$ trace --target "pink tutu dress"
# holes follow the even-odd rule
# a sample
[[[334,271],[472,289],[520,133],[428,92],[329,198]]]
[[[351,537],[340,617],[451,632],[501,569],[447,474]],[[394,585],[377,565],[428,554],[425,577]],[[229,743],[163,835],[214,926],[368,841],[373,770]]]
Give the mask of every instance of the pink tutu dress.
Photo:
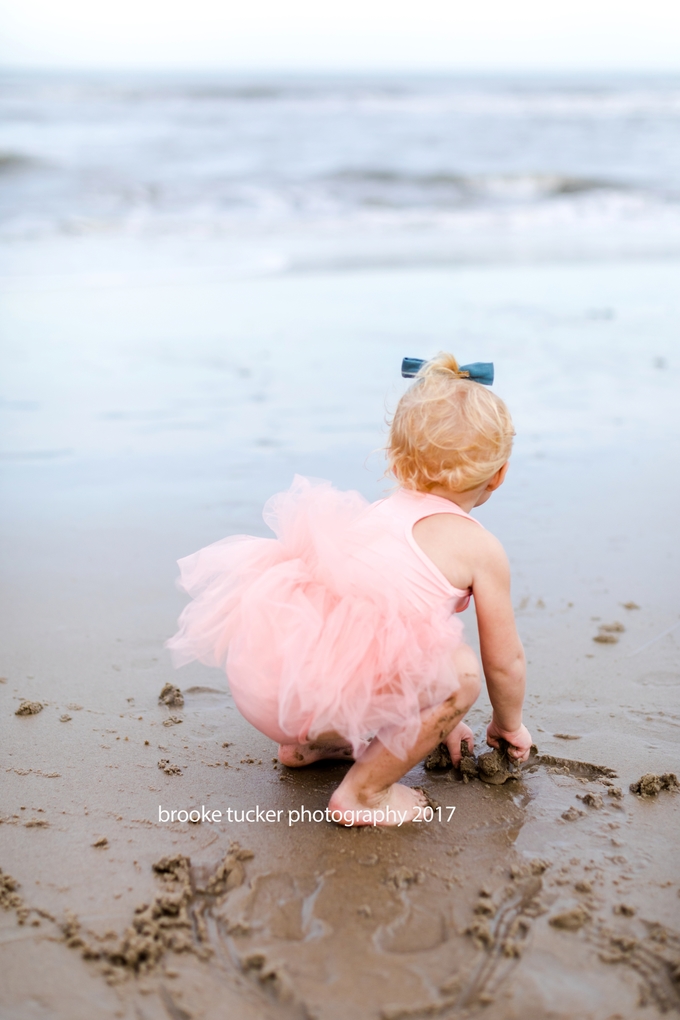
[[[440,513],[470,516],[446,498],[402,489],[371,505],[358,492],[339,492],[330,483],[297,476],[290,490],[272,497],[265,506],[264,519],[277,538],[231,536],[180,560],[180,586],[194,598],[181,613],[178,633],[167,643],[177,667],[193,660],[225,668],[236,705],[249,723],[278,743],[306,742],[325,733],[338,733],[352,745],[356,757],[375,735],[397,756],[403,759],[419,733],[421,709],[446,700],[459,687],[451,656],[463,639],[463,625],[454,615],[467,607],[471,593],[454,588],[414,541],[412,530],[417,520]]]

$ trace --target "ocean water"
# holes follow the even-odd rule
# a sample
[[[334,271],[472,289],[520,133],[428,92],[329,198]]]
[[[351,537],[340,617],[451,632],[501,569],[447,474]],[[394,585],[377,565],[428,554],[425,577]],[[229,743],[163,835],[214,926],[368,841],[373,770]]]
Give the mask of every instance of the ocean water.
[[[417,264],[455,260],[666,256],[680,253],[680,77],[291,77],[169,76],[4,74],[0,81],[0,241],[8,245],[68,237],[89,238],[91,250],[116,238],[141,239],[173,246],[175,262],[182,242],[205,244],[203,259],[249,272],[373,264]],[[212,244],[222,254],[205,254]]]
[[[509,402],[517,428],[513,490],[520,509],[543,494],[547,465],[568,464],[574,491],[596,487],[603,470],[626,479],[632,457],[656,470],[668,490],[680,456],[678,317],[680,304],[680,78],[270,78],[48,75],[5,75],[0,80],[0,452],[11,513],[87,517],[106,500],[122,520],[183,506],[187,519],[211,506],[210,538],[234,529],[262,531],[261,503],[297,471],[327,477],[376,499],[388,484],[382,477],[386,418],[405,386],[398,373],[402,358],[452,349],[462,361],[489,360],[496,363],[496,390]]]

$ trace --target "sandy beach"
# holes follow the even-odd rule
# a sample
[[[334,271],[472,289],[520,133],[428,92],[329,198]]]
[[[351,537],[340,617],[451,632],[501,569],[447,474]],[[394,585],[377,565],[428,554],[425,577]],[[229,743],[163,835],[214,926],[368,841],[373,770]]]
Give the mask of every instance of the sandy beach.
[[[0,1013],[4,1020],[283,1018],[382,1020],[440,1018],[631,1020],[680,1012],[680,796],[670,778],[629,790],[642,776],[678,774],[680,605],[677,515],[680,494],[679,259],[665,244],[618,259],[602,249],[589,256],[454,259],[444,237],[440,256],[395,265],[386,233],[374,258],[339,266],[324,258],[319,234],[307,263],[286,260],[238,268],[238,242],[185,243],[113,238],[67,237],[7,242],[0,287],[3,346],[0,669],[0,744],[3,768],[0,813]],[[504,542],[512,564],[514,605],[529,664],[526,718],[537,748],[520,775],[496,786],[448,768],[414,768],[406,782],[426,789],[434,805],[431,820],[390,830],[343,828],[325,820],[327,800],[347,766],[328,762],[295,771],[276,764],[276,747],[238,716],[224,674],[195,665],[175,672],[163,647],[186,600],[175,587],[176,559],[228,534],[267,534],[261,505],[299,472],[379,499],[390,487],[383,474],[384,419],[404,387],[398,370],[403,355],[427,357],[443,347],[465,360],[494,361],[497,390],[512,410],[518,434],[507,483],[476,515]],[[481,752],[490,710],[485,692],[469,716]],[[468,640],[475,642],[474,609],[463,615]],[[158,700],[166,684],[177,685],[182,697]],[[409,247],[401,226],[393,247]]]
[[[654,284],[666,301],[677,264],[658,264],[652,271],[622,266],[416,271],[164,287],[7,285],[3,302],[12,369],[41,406],[21,411],[35,456],[5,458],[2,728],[3,761],[2,870],[16,881],[2,915],[3,1017],[209,1017],[213,1016],[410,1017],[438,1015],[634,1017],[677,1009],[680,798],[669,789],[645,799],[628,792],[641,774],[677,772],[677,551],[672,538],[677,503],[678,453],[674,393],[677,369],[655,367],[654,358],[670,358],[658,320],[653,347],[640,358],[634,330]],[[402,351],[419,352],[415,309],[465,293],[470,316],[476,299],[491,315],[510,295],[527,309],[514,352],[510,336],[483,345],[497,365],[498,385],[519,418],[517,448],[507,488],[478,516],[505,541],[514,567],[517,617],[529,657],[528,721],[539,751],[520,779],[494,787],[447,770],[414,769],[407,781],[425,787],[442,811],[429,822],[395,831],[345,830],[319,819],[344,766],[328,763],[297,772],[275,765],[275,747],[239,718],[223,675],[197,666],[175,673],[163,648],[184,599],[173,587],[175,558],[226,533],[266,533],[258,512],[264,499],[298,470],[377,497],[385,489],[379,458],[365,459],[380,443],[385,394],[398,393],[397,369]],[[579,372],[564,367],[561,407],[554,407],[554,352],[525,321],[559,314],[548,304],[558,284],[564,298],[556,329],[571,331],[577,366],[597,330],[610,338],[599,350],[602,378],[585,400]],[[152,870],[157,861],[180,854],[186,861],[187,888],[181,914],[156,910],[182,951],[121,949],[140,909],[185,886]],[[246,354],[238,329],[247,313],[252,333],[274,320],[291,345]],[[197,312],[220,327],[173,360]],[[223,812],[219,822],[159,822],[159,810]],[[483,698],[471,715],[481,749],[488,712]],[[144,346],[125,328],[152,318],[155,329]],[[182,688],[183,706],[158,704],[167,682]],[[235,877],[205,891],[226,854]],[[348,340],[319,348],[315,339],[323,326]],[[620,324],[592,316],[594,291]],[[63,391],[51,389],[52,358],[59,360]],[[82,354],[92,321],[102,324],[99,339]],[[36,715],[15,715],[25,699],[44,706]],[[34,346],[30,362],[21,357],[28,337]],[[249,853],[235,865],[233,843]],[[303,806],[318,815],[296,820]],[[366,305],[381,301],[372,321]],[[580,428],[563,427],[573,413]]]

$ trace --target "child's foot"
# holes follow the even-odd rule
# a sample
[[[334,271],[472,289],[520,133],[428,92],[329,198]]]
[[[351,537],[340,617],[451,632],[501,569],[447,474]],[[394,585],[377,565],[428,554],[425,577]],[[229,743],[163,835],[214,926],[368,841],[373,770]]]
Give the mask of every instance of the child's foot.
[[[279,745],[278,756],[280,762],[289,767],[301,767],[323,759],[340,759],[353,762],[353,751],[351,746],[342,741],[325,742],[321,741],[312,741],[311,743]]]
[[[472,731],[464,722],[460,722],[448,735],[445,742],[450,754],[453,765],[457,767],[460,763],[461,757],[461,741],[466,739],[469,753],[472,754],[474,749],[474,739]]]
[[[427,796],[421,789],[408,787],[399,783],[395,783],[382,793],[373,797],[359,798],[352,788],[343,782],[334,792],[329,803],[330,816],[332,821],[345,826],[400,826],[407,822],[423,820],[423,809],[430,805]]]

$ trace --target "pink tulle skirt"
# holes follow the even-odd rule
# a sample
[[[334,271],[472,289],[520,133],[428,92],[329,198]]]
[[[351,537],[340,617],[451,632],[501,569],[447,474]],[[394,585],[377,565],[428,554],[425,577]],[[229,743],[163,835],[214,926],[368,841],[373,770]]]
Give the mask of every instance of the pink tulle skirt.
[[[392,548],[386,538],[385,513],[379,514],[356,492],[338,492],[330,484],[297,477],[291,489],[270,499],[263,516],[277,538],[268,539],[243,536],[228,537],[181,560],[180,586],[193,597],[180,617],[178,633],[168,642],[176,667],[193,660],[225,668],[236,705],[247,720],[277,743],[306,742],[325,733],[338,733],[352,745],[356,756],[375,735],[395,754],[403,759],[418,735],[421,709],[444,701],[459,687],[451,656],[462,640],[462,625],[444,604],[425,613],[414,605],[400,569],[400,557],[411,554],[398,526]]]

